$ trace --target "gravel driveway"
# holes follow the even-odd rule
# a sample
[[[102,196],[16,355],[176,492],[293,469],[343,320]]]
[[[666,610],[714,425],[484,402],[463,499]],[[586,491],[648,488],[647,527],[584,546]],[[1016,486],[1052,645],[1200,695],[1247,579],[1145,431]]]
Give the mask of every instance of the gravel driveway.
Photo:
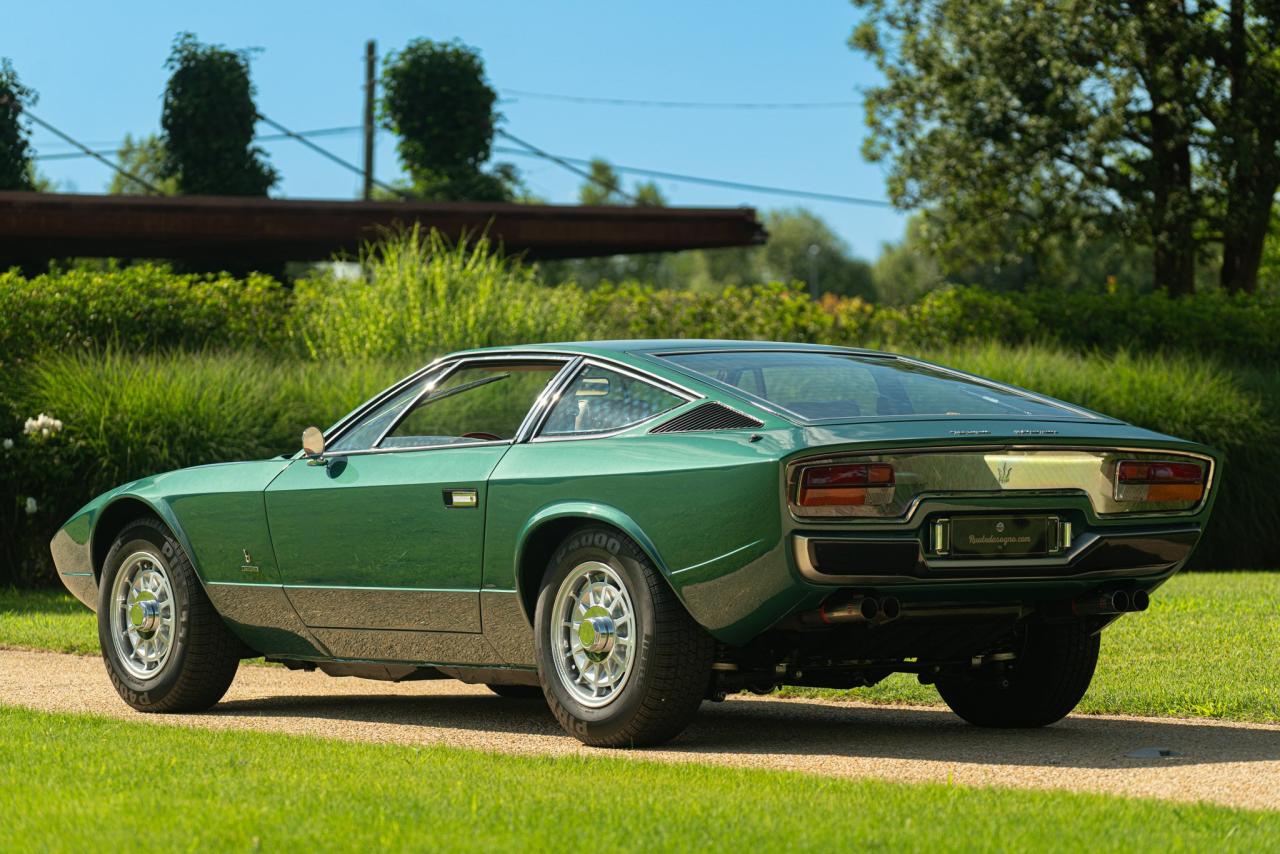
[[[661,761],[714,763],[848,777],[1078,790],[1222,804],[1257,809],[1280,810],[1280,726],[1172,719],[1074,716],[1050,728],[1032,731],[990,731],[969,727],[945,710],[749,697],[704,704],[697,720],[679,739],[661,750],[605,751],[584,747],[561,731],[542,701],[501,699],[483,688],[449,680],[392,684],[259,667],[243,667],[226,698],[210,712],[196,715],[143,715],[130,710],[112,690],[100,658],[0,649],[0,704],[52,711],[99,714],[137,721],[226,729],[249,729],[361,741],[443,745],[525,754],[629,756]],[[1175,752],[1173,756],[1150,758],[1128,756],[1135,751],[1151,754],[1156,747]]]

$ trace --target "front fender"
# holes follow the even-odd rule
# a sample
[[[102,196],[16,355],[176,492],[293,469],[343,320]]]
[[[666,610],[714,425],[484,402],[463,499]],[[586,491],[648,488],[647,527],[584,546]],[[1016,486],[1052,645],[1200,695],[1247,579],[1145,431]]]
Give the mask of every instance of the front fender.
[[[100,529],[103,524],[114,526],[114,518],[128,506],[132,508],[122,514],[132,518],[141,510],[154,514],[165,523],[194,562],[194,552],[183,528],[168,504],[133,488],[139,481],[115,488],[95,498],[71,516],[55,534],[50,543],[50,551],[60,579],[69,592],[89,608],[96,611],[98,596],[98,584],[101,568],[100,563],[110,543],[101,541]]]

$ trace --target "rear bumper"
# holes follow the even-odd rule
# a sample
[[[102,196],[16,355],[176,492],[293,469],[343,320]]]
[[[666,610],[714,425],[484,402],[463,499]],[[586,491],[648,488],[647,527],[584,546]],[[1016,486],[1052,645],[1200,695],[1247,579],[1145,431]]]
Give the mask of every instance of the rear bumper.
[[[926,554],[921,538],[914,534],[864,533],[853,535],[830,533],[795,533],[792,538],[796,567],[806,580],[815,584],[838,586],[862,585],[877,586],[908,584],[987,581],[1023,581],[1163,577],[1175,571],[1188,559],[1201,534],[1200,525],[1185,524],[1087,533],[1075,539],[1070,549],[1053,557],[1025,558],[958,559]]]

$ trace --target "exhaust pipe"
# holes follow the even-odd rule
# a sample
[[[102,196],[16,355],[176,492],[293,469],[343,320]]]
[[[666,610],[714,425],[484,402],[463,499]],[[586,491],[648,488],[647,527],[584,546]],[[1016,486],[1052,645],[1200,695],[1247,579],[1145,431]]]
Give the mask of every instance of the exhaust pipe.
[[[1105,615],[1126,612],[1130,607],[1130,596],[1125,590],[1110,590],[1095,593],[1087,597],[1072,602],[1072,612],[1078,616]]]
[[[901,613],[901,604],[896,597],[889,596],[878,600],[873,597],[856,597],[836,604],[824,603],[817,610],[802,612],[788,619],[787,623],[794,627],[818,628],[837,625],[857,623],[887,622],[898,618]]]
[[[880,600],[879,606],[879,618],[883,623],[897,619],[901,614],[902,609],[900,602],[896,597],[891,596],[887,596]]]
[[[819,622],[823,624],[836,624],[854,622],[862,622],[874,620],[880,612],[880,604],[872,597],[856,597],[850,601],[828,608],[825,602],[816,612]]]
[[[1104,615],[1145,611],[1150,605],[1150,596],[1146,591],[1138,590],[1131,592],[1118,589],[1097,592],[1072,603],[1072,611],[1077,616]]]

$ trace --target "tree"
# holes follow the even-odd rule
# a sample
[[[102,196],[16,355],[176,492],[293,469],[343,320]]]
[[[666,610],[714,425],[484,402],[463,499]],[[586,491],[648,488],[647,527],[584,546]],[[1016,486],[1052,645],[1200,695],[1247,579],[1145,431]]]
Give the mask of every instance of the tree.
[[[590,178],[584,181],[579,190],[579,202],[584,205],[622,206],[627,205],[661,207],[666,205],[666,200],[656,182],[637,182],[629,193],[623,189],[621,180],[612,166],[603,158],[592,158],[589,168]]]
[[[180,194],[176,177],[164,175],[167,152],[161,139],[155,133],[135,139],[127,133],[117,153],[116,161],[122,170],[141,179],[160,191],[159,195],[171,196]],[[107,190],[111,194],[156,195],[155,191],[118,172],[114,172]]]
[[[278,180],[278,173],[265,162],[263,150],[252,145],[258,113],[254,100],[255,91],[250,78],[248,57],[245,51],[232,51],[218,45],[203,45],[189,32],[178,35],[165,66],[172,72],[163,97],[161,143],[166,156],[158,174],[174,180],[180,194],[201,195],[264,196]]]
[[[1280,4],[1231,0],[1226,9],[1208,0],[1191,5],[1177,0],[853,0],[865,12],[851,43],[876,61],[887,81],[867,94],[870,135],[863,150],[871,159],[891,162],[889,193],[899,207],[924,209],[934,247],[946,267],[1017,259],[1043,251],[1046,242],[1068,235],[1077,240],[1105,235],[1151,247],[1153,281],[1176,295],[1194,290],[1197,260],[1205,241],[1223,241],[1222,283],[1229,288],[1252,289],[1280,172],[1276,149],[1280,91],[1274,78],[1280,42]]]
[[[20,122],[20,115],[24,106],[34,104],[37,99],[36,93],[23,85],[8,58],[0,58],[0,190],[33,190],[35,173],[29,141],[29,130]]]
[[[476,50],[456,41],[446,43],[418,39],[386,57],[381,75],[382,94],[379,111],[382,126],[400,136],[397,147],[403,167],[409,173],[414,193],[423,198],[445,200],[510,201],[520,190],[518,175],[511,164],[499,164],[490,172],[482,168],[491,156],[493,136],[501,116],[494,110],[497,95],[485,78],[483,62]]]

